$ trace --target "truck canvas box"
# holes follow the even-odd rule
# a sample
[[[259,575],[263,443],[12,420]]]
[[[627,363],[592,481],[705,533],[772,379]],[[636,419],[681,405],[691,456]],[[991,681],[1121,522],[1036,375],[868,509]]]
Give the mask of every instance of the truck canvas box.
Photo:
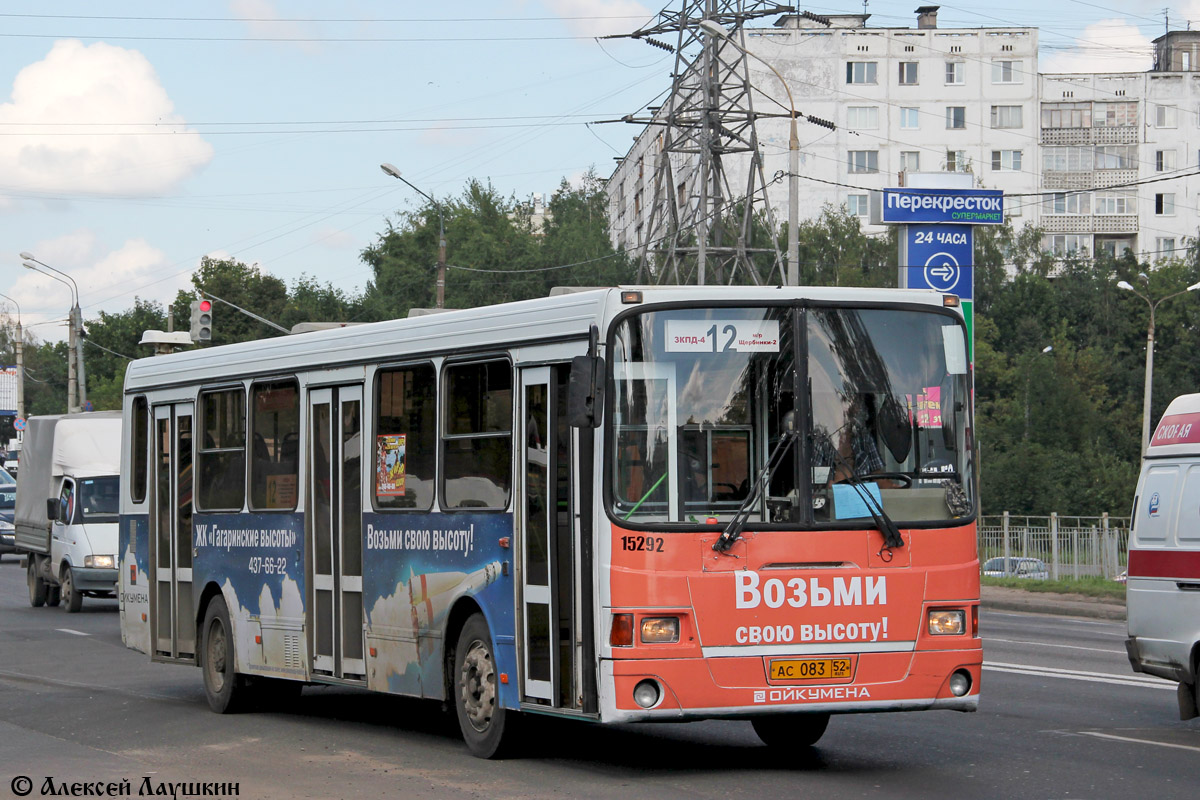
[[[79,612],[84,596],[112,596],[116,583],[121,422],[120,411],[31,417],[22,452],[22,468],[17,490],[15,516],[15,548],[26,557],[30,603],[35,607],[63,603],[69,612]]]

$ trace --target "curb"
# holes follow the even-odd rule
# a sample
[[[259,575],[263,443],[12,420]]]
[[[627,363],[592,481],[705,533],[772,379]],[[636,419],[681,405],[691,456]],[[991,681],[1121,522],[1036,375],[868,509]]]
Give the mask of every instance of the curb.
[[[1126,621],[1126,609],[1124,604],[1075,599],[1058,594],[1044,594],[1013,590],[1006,592],[997,592],[995,587],[982,587],[981,605],[984,609],[1014,611],[1059,616],[1063,616],[1122,621]]]

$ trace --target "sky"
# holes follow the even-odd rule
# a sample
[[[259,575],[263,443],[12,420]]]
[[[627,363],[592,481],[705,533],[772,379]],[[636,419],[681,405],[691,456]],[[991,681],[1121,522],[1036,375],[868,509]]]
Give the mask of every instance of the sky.
[[[152,0],[6,0],[0,8],[0,294],[0,311],[13,313],[18,303],[25,328],[40,340],[63,340],[72,291],[65,283],[23,268],[24,251],[75,280],[85,320],[130,309],[136,298],[169,304],[205,256],[243,260],[291,284],[303,276],[354,294],[361,292],[372,275],[360,256],[400,213],[421,207],[425,199],[378,167],[388,161],[421,191],[438,199],[458,196],[470,178],[491,183],[501,195],[527,200],[592,171],[606,178],[638,130],[618,119],[662,102],[674,56],[636,41],[598,37],[630,32],[680,0],[463,0],[443,5],[412,0],[175,0],[169,4]],[[1200,23],[1200,2],[994,0],[941,6],[939,27],[1039,26],[1042,72],[1146,70],[1150,65],[1151,41],[1164,32],[1164,8],[1174,30]],[[915,27],[914,0],[869,1],[870,27]],[[863,13],[863,3],[800,5],[818,14]]]

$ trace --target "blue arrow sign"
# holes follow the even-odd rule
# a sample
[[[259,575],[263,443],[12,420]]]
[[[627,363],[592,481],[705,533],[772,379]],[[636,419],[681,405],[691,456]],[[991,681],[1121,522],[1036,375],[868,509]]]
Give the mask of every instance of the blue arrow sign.
[[[967,300],[973,299],[973,231],[969,226],[935,225],[907,225],[905,232],[906,250],[907,284],[908,288],[929,288],[944,293],[951,293]]]

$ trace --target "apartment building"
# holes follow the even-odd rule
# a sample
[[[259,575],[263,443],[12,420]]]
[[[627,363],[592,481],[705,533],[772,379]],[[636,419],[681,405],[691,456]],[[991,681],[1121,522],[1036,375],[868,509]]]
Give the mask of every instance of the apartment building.
[[[1155,70],[1144,73],[1039,75],[1037,67],[1038,30],[1027,27],[941,29],[937,25],[937,6],[922,6],[914,28],[873,28],[864,13],[826,17],[830,25],[802,16],[784,16],[771,28],[746,29],[746,48],[775,67],[787,81],[799,112],[836,123],[835,130],[801,122],[800,219],[815,218],[825,205],[844,206],[867,225],[868,191],[901,184],[911,172],[971,172],[978,186],[1004,190],[1007,213],[1018,226],[1030,221],[1044,227],[1047,250],[1121,253],[1129,249],[1152,258],[1177,251],[1197,229],[1197,204],[1187,180],[1174,178],[1200,161],[1200,32],[1171,32],[1156,40]],[[644,128],[608,182],[613,244],[634,251],[653,233],[647,229],[654,198],[653,176],[662,141],[657,127]],[[758,132],[767,177],[787,168],[788,120],[780,116],[759,119]],[[756,113],[787,114],[786,94],[772,71],[755,59],[749,61]],[[687,163],[675,163],[678,186],[669,188],[682,203],[696,196]],[[767,188],[777,219],[786,219],[787,183],[779,180]],[[725,159],[727,174],[742,175],[747,168],[745,156]]]

